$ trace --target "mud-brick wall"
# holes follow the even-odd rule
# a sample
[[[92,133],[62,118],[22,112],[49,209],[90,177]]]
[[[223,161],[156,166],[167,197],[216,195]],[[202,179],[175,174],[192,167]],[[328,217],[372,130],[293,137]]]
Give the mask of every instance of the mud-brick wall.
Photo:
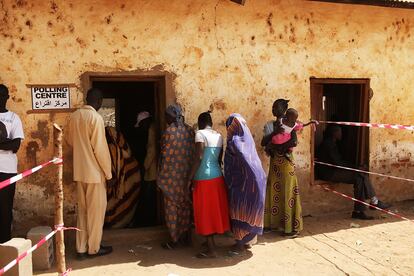
[[[1,0],[0,5],[0,69],[0,81],[10,86],[12,97],[8,107],[21,115],[25,128],[26,138],[19,153],[20,169],[28,168],[53,157],[52,122],[64,124],[68,114],[26,114],[31,108],[31,99],[26,84],[73,83],[77,85],[72,94],[72,102],[76,105],[82,104],[81,75],[85,72],[139,72],[158,67],[174,76],[173,89],[178,100],[185,108],[187,120],[192,124],[198,114],[214,104],[214,123],[224,133],[224,119],[231,112],[242,112],[259,142],[263,124],[271,118],[271,105],[274,99],[283,97],[291,99],[291,106],[296,107],[303,121],[310,117],[309,77],[332,78],[370,78],[374,96],[370,104],[370,117],[372,122],[414,124],[413,104],[414,52],[414,11],[399,9],[302,1],[252,0],[241,6],[226,0],[205,1],[197,0],[186,0],[83,1],[79,0],[47,1]],[[408,131],[373,129],[370,133],[371,170],[400,176],[414,178],[413,161],[414,140],[413,133]],[[15,207],[16,229],[21,231],[34,224],[52,222],[54,169],[51,167],[18,184]],[[321,213],[339,209],[350,208],[351,204],[309,185],[310,175],[310,131],[306,130],[300,135],[300,145],[295,149],[297,166],[305,213]],[[414,198],[414,186],[407,183],[380,178],[373,178],[379,195],[394,201]],[[65,206],[67,223],[73,223],[74,211],[74,185],[71,178],[71,157],[65,154]],[[264,166],[268,165],[267,159],[260,150]],[[351,192],[351,187],[342,187],[346,192]]]

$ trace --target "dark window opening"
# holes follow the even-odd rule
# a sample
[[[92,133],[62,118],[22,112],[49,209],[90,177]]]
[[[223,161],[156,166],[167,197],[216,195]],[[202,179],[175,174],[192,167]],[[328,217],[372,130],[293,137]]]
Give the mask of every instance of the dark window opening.
[[[312,118],[321,121],[369,122],[369,79],[321,79],[311,78],[311,108]],[[339,150],[344,160],[356,167],[365,166],[369,166],[369,134],[367,128],[341,125],[342,139],[338,144]],[[326,134],[326,130],[329,124],[321,123],[312,135],[312,161],[314,160],[318,147],[322,142]],[[314,170],[312,162],[312,181],[318,178],[317,171]]]

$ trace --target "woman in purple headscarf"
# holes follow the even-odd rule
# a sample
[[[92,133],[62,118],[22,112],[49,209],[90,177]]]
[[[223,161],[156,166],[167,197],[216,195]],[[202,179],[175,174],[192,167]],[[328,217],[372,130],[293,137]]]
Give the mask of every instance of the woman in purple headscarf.
[[[266,176],[257,153],[254,140],[244,118],[239,114],[231,114],[226,123],[227,131],[227,146],[225,154],[224,164],[225,180],[228,187],[229,205],[232,230],[236,241],[236,244],[230,254],[237,254],[249,247],[256,241],[258,235],[263,234],[264,207],[266,187]]]

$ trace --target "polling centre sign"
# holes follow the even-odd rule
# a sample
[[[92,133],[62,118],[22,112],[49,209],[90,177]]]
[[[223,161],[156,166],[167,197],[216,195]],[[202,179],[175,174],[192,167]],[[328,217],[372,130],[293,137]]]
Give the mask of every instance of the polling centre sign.
[[[35,110],[62,109],[70,109],[70,87],[67,85],[32,85],[30,86],[32,98],[32,109]]]

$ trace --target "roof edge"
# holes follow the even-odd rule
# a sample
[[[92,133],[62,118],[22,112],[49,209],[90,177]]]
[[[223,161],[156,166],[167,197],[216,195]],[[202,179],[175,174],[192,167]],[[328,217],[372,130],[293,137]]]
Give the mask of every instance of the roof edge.
[[[358,0],[360,1],[354,0],[335,0],[337,1],[331,0],[310,0],[308,1],[321,2],[326,2],[344,4],[366,5],[377,6],[395,8],[414,9],[414,2],[409,2],[394,0]]]

